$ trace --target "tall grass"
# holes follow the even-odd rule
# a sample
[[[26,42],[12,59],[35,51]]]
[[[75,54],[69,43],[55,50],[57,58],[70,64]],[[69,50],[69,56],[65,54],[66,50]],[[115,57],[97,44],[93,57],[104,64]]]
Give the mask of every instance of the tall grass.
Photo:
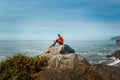
[[[31,57],[24,55],[26,54],[19,54],[21,53],[17,54],[12,57],[7,58],[4,60],[0,62],[0,80],[34,80],[33,74],[41,71],[43,66],[44,67],[45,67],[49,59],[50,58],[37,56],[33,57]]]

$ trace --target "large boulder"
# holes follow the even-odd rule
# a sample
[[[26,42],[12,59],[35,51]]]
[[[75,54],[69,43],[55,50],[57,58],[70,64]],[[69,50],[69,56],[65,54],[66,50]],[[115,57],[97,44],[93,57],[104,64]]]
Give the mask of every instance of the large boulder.
[[[46,56],[50,58],[51,58],[56,55],[60,55],[65,54],[75,53],[75,50],[70,47],[66,44],[62,45],[58,45],[50,47],[49,47],[40,55],[45,56]]]
[[[45,50],[41,55],[42,56],[46,56],[50,58],[50,60],[48,62],[48,68],[53,69],[73,69],[77,68],[82,65],[84,65],[88,66],[89,64],[87,60],[82,56],[79,54],[75,54],[74,52],[76,51],[70,47],[69,46],[65,44],[66,45],[59,45],[50,47]]]
[[[44,53],[49,53],[58,54],[62,54],[75,53],[75,50],[74,50],[66,44],[62,45],[51,46],[44,51]]]
[[[82,65],[88,65],[88,63],[86,59],[79,54],[76,54],[72,53],[70,54],[66,54],[62,55],[60,54],[53,57],[49,60],[49,63],[48,68],[53,68],[56,69],[54,68],[67,69],[73,69],[78,68]]]

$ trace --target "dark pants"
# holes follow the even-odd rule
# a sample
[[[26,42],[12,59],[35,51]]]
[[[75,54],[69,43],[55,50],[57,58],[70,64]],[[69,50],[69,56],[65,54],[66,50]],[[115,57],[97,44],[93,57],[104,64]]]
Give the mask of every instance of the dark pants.
[[[53,42],[55,43],[52,44],[52,46],[55,46],[56,42],[57,43],[60,45],[64,45],[62,43],[57,40]]]

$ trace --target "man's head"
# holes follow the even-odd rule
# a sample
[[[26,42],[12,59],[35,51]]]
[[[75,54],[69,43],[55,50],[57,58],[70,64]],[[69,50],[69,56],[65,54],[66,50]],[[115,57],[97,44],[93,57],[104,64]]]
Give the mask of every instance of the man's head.
[[[57,35],[60,36],[60,34]]]

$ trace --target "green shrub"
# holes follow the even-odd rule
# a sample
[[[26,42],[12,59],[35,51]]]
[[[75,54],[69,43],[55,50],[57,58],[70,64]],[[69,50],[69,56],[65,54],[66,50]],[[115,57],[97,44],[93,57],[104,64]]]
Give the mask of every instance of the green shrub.
[[[42,67],[45,67],[49,59],[50,58],[38,56],[32,57],[27,56],[24,54],[17,54],[12,57],[7,58],[1,62],[0,63],[0,80],[32,80],[35,78],[31,76],[33,75],[32,74],[39,72],[42,70]]]

